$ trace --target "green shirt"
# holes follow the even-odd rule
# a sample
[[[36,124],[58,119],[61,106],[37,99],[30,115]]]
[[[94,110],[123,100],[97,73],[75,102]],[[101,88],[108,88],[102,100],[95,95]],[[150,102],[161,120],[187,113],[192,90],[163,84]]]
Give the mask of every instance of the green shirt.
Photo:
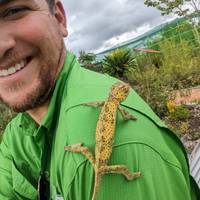
[[[95,142],[95,131],[100,109],[81,105],[84,103],[96,101],[102,101],[106,99],[111,85],[119,80],[81,68],[73,55],[68,52],[64,66],[56,83],[55,87],[46,116],[42,123],[39,127],[27,113],[21,113],[9,123],[5,131],[2,142],[0,146],[0,200],[37,199],[37,188],[38,180],[41,168],[41,161],[44,150],[50,143],[51,151],[45,156],[46,172],[46,177],[50,182],[50,199],[56,199],[55,197],[60,195],[65,200],[90,200],[93,192],[94,172],[90,163],[82,154],[67,152],[64,151],[64,146],[71,144],[82,143],[89,148],[94,154]],[[134,172],[141,171],[141,177],[133,181],[127,181],[121,174],[107,174],[103,176],[97,198],[99,200],[129,200],[133,199],[140,200],[198,200],[199,190],[195,182],[189,175],[188,163],[186,153],[183,146],[179,140],[161,121],[141,98],[132,90],[127,99],[121,104],[125,109],[136,117],[137,121],[128,121],[124,122],[122,117],[118,112],[114,145],[113,152],[109,161],[109,165],[120,164],[126,165],[130,171]]]

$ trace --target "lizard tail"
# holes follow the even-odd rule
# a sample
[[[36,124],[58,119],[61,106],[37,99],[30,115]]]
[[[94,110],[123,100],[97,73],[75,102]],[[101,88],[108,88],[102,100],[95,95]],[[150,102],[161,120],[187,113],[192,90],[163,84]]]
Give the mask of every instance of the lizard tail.
[[[92,200],[96,200],[97,194],[99,187],[101,178],[101,174],[99,172],[95,172],[95,179],[93,193]]]

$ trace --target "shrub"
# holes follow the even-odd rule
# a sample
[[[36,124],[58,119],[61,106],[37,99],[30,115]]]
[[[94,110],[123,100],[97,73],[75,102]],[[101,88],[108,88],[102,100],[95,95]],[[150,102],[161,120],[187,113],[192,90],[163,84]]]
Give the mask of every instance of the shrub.
[[[129,72],[128,80],[141,97],[146,101],[157,114],[161,117],[165,114],[167,110],[166,103],[168,99],[171,89],[163,82],[162,77],[160,74],[159,69],[153,66],[151,66],[145,67],[141,65],[136,68],[130,73]]]
[[[108,73],[111,77],[112,76],[119,78],[125,78],[126,80],[128,73],[130,73],[136,66],[136,62],[135,57],[130,49],[126,48],[122,48],[112,51],[111,53],[104,57],[102,64],[103,64],[103,69],[104,73]]]
[[[1,104],[0,105],[0,141],[1,143],[1,138],[3,133],[3,129],[4,130],[6,126],[9,122],[14,116],[15,114],[7,108]]]
[[[167,107],[170,114],[171,113],[175,112],[176,106],[175,102],[173,100],[169,100],[167,103]]]
[[[128,80],[137,91],[160,117],[166,114],[167,108],[166,104],[170,97],[175,95],[172,91],[177,90],[184,88],[200,85],[200,76],[199,69],[200,57],[196,52],[194,53],[192,46],[188,42],[183,40],[178,45],[175,40],[170,39],[168,40],[164,40],[159,44],[160,48],[161,54],[156,54],[156,56],[150,56],[154,59],[147,62],[148,57],[144,55],[137,57],[137,66],[130,72],[128,76]],[[158,61],[154,60],[158,57]],[[157,63],[158,65],[154,64]]]
[[[162,77],[163,77],[163,81],[175,90],[190,87],[195,86],[200,84],[200,73],[198,73],[199,69],[199,65],[198,64],[200,61],[199,57],[194,57],[192,48],[187,41],[183,41],[179,44],[176,44],[176,42],[172,40],[167,40],[160,44],[161,48],[162,56],[162,64],[160,68],[160,72]]]
[[[188,120],[188,119],[190,115],[189,109],[184,105],[178,105],[180,106],[176,106],[173,112],[169,112],[169,115],[168,115],[171,120]]]

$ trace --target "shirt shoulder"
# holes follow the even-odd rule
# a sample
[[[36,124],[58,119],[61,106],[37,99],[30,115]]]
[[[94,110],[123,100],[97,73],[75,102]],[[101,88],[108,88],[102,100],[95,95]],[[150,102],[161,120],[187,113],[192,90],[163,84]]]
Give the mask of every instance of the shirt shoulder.
[[[68,81],[67,90],[67,95],[63,103],[62,114],[70,126],[65,126],[65,132],[69,133],[68,136],[68,144],[82,143],[82,142],[94,152],[95,144],[95,137],[96,127],[101,108],[94,108],[83,105],[84,103],[93,102],[104,101],[106,100],[110,89],[113,84],[120,81],[118,79],[82,68],[79,64],[75,62]],[[137,118],[136,122],[132,121],[124,122],[119,112],[117,115],[117,120],[114,146],[132,143],[139,143],[150,146],[156,151],[158,152],[169,161],[177,164],[179,162],[184,165],[186,164],[185,160],[187,160],[187,155],[181,142],[177,136],[169,130],[166,126],[138,94],[132,89],[131,90],[128,97],[121,105],[126,110]]]
[[[73,113],[76,117],[76,122],[80,118],[80,122],[85,121],[82,116],[84,115],[86,120],[88,116],[92,116],[93,120],[89,119],[92,126],[96,125],[100,111],[100,108],[95,109],[88,108],[85,106],[83,106],[84,103],[102,101],[106,101],[110,89],[113,84],[121,80],[106,75],[91,71],[81,67],[78,62],[75,62],[68,83],[66,100],[64,102],[64,110],[69,113]],[[138,125],[139,133],[142,136],[141,132],[151,136],[155,140],[156,134],[155,133],[159,132],[157,135],[168,134],[171,139],[175,141],[176,145],[183,151],[186,157],[186,153],[184,148],[178,137],[172,132],[168,128],[152,110],[146,102],[132,89],[129,94],[125,101],[121,103],[121,106],[132,114],[135,115],[138,119],[134,126],[132,123],[133,127],[125,125],[123,129],[124,130],[132,128],[134,130]],[[148,129],[148,125],[150,125],[152,129]],[[147,122],[146,127],[144,122]],[[145,133],[149,131],[149,134]],[[152,134],[155,136],[150,135]],[[143,137],[146,138],[147,136]]]
[[[35,121],[26,113],[19,113],[8,123],[4,132],[4,135],[12,135],[12,137],[24,137],[26,135],[32,135],[35,130],[37,129],[37,125]]]
[[[81,67],[80,66],[78,62],[75,62],[71,73],[69,77],[67,90],[68,94],[66,100],[66,109],[70,109],[70,108],[83,103],[93,101],[104,101],[107,97],[110,89],[113,84],[117,82],[121,82],[120,80],[110,76],[103,74],[98,73]],[[121,104],[128,107],[129,107],[138,111],[146,115],[160,125],[166,127],[149,106],[133,89],[131,89],[129,95],[126,100]]]
[[[4,131],[3,138],[6,137],[10,137],[13,133],[14,129],[16,132],[20,126],[21,122],[20,124],[21,120],[21,114],[17,114],[7,125]]]

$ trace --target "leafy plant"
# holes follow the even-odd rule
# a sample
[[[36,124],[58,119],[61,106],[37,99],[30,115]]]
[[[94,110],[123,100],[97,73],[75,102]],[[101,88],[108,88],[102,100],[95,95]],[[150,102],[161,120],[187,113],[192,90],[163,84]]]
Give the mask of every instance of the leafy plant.
[[[160,77],[159,69],[152,65],[152,66],[145,67],[139,66],[134,70],[130,73],[129,72],[128,80],[131,84],[133,87],[139,94],[152,108],[159,116],[163,116],[166,112],[167,111],[166,102],[168,99],[171,90],[168,87],[163,81],[161,75]]]
[[[173,100],[169,100],[167,103],[168,112],[171,113],[175,112],[176,106],[175,102]]]
[[[180,133],[183,135],[188,133],[189,125],[189,123],[187,122],[182,122],[180,126]]]
[[[198,73],[199,69],[199,68],[198,64],[200,60],[199,57],[195,57],[193,54],[193,50],[191,45],[186,41],[180,41],[182,42],[178,44],[173,40],[166,40],[160,44],[162,56],[162,65],[160,69],[160,71],[163,81],[175,90],[190,87],[192,87],[200,84],[200,73]]]
[[[78,59],[80,64],[85,67],[87,67],[87,65],[89,65],[95,62],[96,60],[96,55],[92,53],[87,53],[84,51],[80,51],[79,54],[79,59]]]
[[[169,112],[169,115],[168,115],[171,120],[187,120],[189,118],[190,114],[189,109],[184,105],[178,105],[180,106],[176,106],[174,110],[174,112]]]
[[[10,110],[0,103],[0,141],[1,143],[1,138],[3,133],[3,129],[4,130],[6,126],[9,122],[14,116],[15,114]]]
[[[119,78],[126,78],[128,73],[132,71],[136,66],[136,62],[135,57],[130,49],[126,48],[122,48],[112,51],[111,53],[104,57],[102,64],[103,64],[103,69],[104,73],[107,73],[112,76]]]
[[[94,71],[98,72],[103,73],[102,70],[102,65],[101,61],[97,61],[96,59],[96,55],[92,53],[87,53],[84,51],[80,51],[79,56],[79,62],[82,67],[89,69],[93,71]]]

